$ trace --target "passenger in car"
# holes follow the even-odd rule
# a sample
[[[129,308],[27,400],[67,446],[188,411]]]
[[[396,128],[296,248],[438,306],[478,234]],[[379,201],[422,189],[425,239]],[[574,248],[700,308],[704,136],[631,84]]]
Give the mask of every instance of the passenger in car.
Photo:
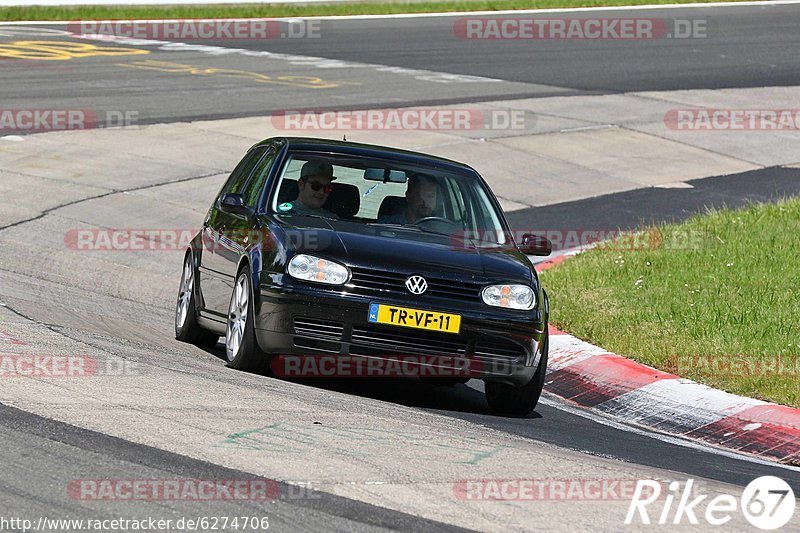
[[[309,161],[301,167],[301,175],[298,181],[298,198],[293,202],[292,210],[298,214],[305,215],[315,215],[333,218],[338,218],[335,214],[322,207],[325,203],[333,189],[331,182],[337,178],[333,174],[333,167],[328,163]]]
[[[427,174],[418,173],[413,175],[409,178],[405,196],[406,200],[406,207],[398,213],[382,217],[377,221],[381,223],[398,224],[413,224],[419,220],[428,217],[435,216],[435,209],[437,204],[438,190],[438,184],[436,178]]]

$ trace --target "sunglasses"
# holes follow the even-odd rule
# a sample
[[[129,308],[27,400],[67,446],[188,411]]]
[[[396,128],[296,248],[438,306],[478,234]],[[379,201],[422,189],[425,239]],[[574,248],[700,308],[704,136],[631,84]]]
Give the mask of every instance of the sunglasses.
[[[331,184],[326,185],[317,181],[307,181],[312,190],[316,192],[322,189],[324,193],[329,194],[334,190]]]

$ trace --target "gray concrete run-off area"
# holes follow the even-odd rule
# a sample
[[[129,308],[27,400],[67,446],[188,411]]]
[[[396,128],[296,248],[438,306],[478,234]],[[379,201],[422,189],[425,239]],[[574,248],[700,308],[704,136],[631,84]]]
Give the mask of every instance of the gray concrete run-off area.
[[[467,479],[590,480],[696,480],[703,494],[739,493],[747,481],[765,473],[781,476],[800,491],[798,471],[746,461],[636,433],[575,412],[550,396],[529,419],[505,419],[491,415],[475,382],[444,390],[419,384],[297,383],[226,369],[222,347],[206,351],[173,341],[173,308],[181,269],[182,251],[80,251],[68,246],[67,234],[78,229],[135,229],[196,230],[223,181],[249,145],[273,135],[310,135],[401,147],[461,160],[475,167],[488,181],[516,226],[536,225],[539,210],[565,226],[574,212],[605,194],[631,209],[625,224],[641,214],[624,195],[649,194],[642,206],[659,206],[659,193],[702,188],[711,176],[779,174],[789,183],[800,169],[797,131],[689,131],[670,128],[665,118],[676,109],[796,109],[799,80],[787,74],[796,58],[786,50],[775,56],[776,82],[748,62],[745,45],[727,44],[744,77],[734,84],[729,70],[698,70],[692,79],[674,87],[665,80],[692,77],[675,62],[682,52],[659,43],[664,60],[659,88],[620,76],[603,87],[579,86],[568,61],[545,68],[561,72],[544,80],[533,67],[518,75],[491,62],[495,48],[472,47],[473,66],[466,66],[467,47],[447,39],[452,22],[426,19],[414,31],[451,59],[452,69],[438,59],[423,61],[413,40],[402,54],[395,33],[385,38],[397,52],[381,56],[380,40],[369,31],[360,52],[345,53],[345,37],[359,32],[356,21],[334,23],[328,51],[307,41],[296,45],[293,59],[280,56],[291,43],[271,43],[275,55],[217,54],[177,47],[78,40],[57,33],[24,36],[0,25],[0,44],[35,39],[142,50],[146,53],[15,64],[0,60],[0,94],[6,108],[94,109],[100,116],[110,111],[136,111],[139,126],[45,133],[5,132],[0,140],[0,352],[15,355],[85,356],[107,370],[91,377],[2,379],[0,404],[52,420],[46,423],[9,409],[0,409],[4,448],[13,452],[0,478],[0,499],[21,516],[38,517],[50,509],[85,517],[108,515],[172,517],[209,514],[201,504],[162,502],[96,504],[69,498],[67,483],[80,478],[147,478],[264,476],[288,487],[308,486],[324,494],[319,503],[283,501],[267,505],[212,505],[214,513],[252,513],[275,517],[275,529],[436,529],[605,531],[622,529],[629,501],[470,501],[457,497],[456,484]],[[467,109],[489,118],[494,112],[522,117],[521,129],[476,127],[462,130],[363,130],[287,131],[272,114],[285,109],[390,109],[415,107],[440,110]],[[670,12],[670,16],[707,16],[727,40],[726,28],[741,28],[749,12],[726,8],[716,20],[712,10]],[[793,40],[784,20],[800,19],[797,10],[752,10]],[[699,65],[710,64],[714,40],[696,44]],[[609,71],[623,70],[605,44],[587,55],[605,53]],[[617,52],[633,61],[645,52],[629,43]],[[778,46],[760,33],[758,55]],[[623,224],[610,212],[590,224]],[[748,530],[739,514],[725,530]],[[333,67],[324,61],[351,61],[351,66]],[[566,43],[564,54],[572,58],[575,44]]]

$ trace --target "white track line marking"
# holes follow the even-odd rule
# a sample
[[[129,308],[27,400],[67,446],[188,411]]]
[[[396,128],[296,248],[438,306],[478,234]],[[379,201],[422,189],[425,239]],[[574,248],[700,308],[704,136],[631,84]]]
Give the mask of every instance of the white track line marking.
[[[724,2],[652,5],[595,7],[539,9],[519,10],[478,11],[431,13],[417,13],[374,15],[356,15],[291,17],[277,18],[273,20],[299,20],[310,19],[333,20],[355,20],[421,18],[508,15],[519,15],[549,13],[563,13],[605,11],[632,11],[666,9],[695,9],[725,7],[767,7],[800,4],[800,0],[772,0],[768,1],[742,2]],[[0,23],[4,25],[28,25],[32,24],[65,25],[69,23],[68,21],[13,21]],[[160,20],[142,20],[146,22],[163,22]],[[224,19],[228,20],[250,20],[248,19]],[[76,4],[84,3],[76,0]]]
[[[272,52],[264,50],[258,50],[150,39],[141,39],[103,35],[89,35],[69,34],[73,38],[99,42],[106,42],[134,46],[153,46],[164,52],[196,52],[216,57],[230,54],[280,61],[285,61],[292,65],[306,67],[311,67],[328,70],[335,69],[370,69],[380,73],[390,73],[400,75],[408,75],[419,81],[447,84],[454,83],[510,83],[505,80],[471,75],[458,74],[377,64],[302,55]]]

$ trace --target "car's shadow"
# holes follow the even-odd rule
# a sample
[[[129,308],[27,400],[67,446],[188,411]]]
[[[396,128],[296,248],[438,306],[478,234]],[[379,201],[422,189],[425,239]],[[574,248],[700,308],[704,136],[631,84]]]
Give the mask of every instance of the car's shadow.
[[[543,417],[535,411],[526,417],[517,417],[497,414],[488,406],[484,393],[466,384],[446,385],[437,383],[433,380],[427,381],[411,378],[317,378],[297,379],[281,378],[262,371],[262,376],[332,391],[394,403],[400,405],[437,411],[447,411],[453,416],[474,422],[477,414],[479,418],[492,417],[502,418],[537,419]],[[224,345],[219,344],[215,348],[203,350],[225,361]]]

